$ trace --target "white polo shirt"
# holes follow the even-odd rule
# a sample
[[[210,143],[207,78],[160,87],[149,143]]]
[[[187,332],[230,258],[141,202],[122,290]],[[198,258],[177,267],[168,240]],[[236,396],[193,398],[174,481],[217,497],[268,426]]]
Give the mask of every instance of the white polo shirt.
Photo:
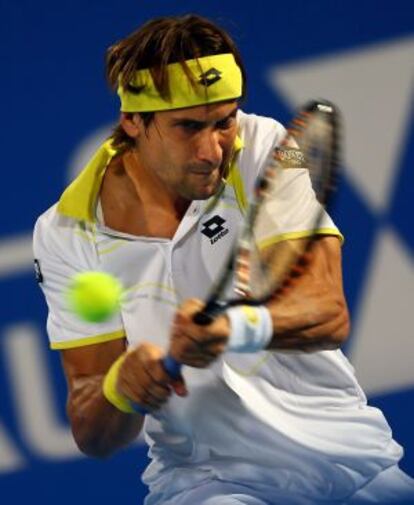
[[[402,458],[402,449],[392,439],[390,430],[380,411],[366,406],[366,399],[354,376],[353,370],[341,351],[325,351],[311,354],[272,352],[249,354],[226,353],[207,370],[185,368],[183,372],[189,389],[189,396],[185,398],[174,397],[155,415],[146,417],[145,432],[153,461],[143,476],[151,491],[145,503],[149,505],[211,478],[243,482],[269,491],[307,497],[315,501],[340,499],[350,495],[379,472]],[[58,203],[43,214],[36,223],[34,238],[34,253],[43,277],[42,287],[49,309],[47,328],[52,349],[65,349],[126,337],[129,345],[150,341],[168,350],[170,322],[179,304],[188,297],[205,298],[213,281],[219,274],[241,221],[257,175],[264,167],[273,147],[280,142],[284,134],[283,126],[270,119],[238,112],[239,132],[228,176],[219,193],[207,200],[192,202],[172,239],[133,236],[109,229],[97,218],[98,194],[104,171],[115,152],[109,141],[102,146],[81,174],[66,190]],[[120,313],[104,323],[94,324],[83,322],[67,309],[64,293],[68,282],[75,273],[87,270],[102,270],[117,276],[124,285],[125,293]],[[278,204],[275,236],[281,240],[308,234],[316,205],[306,169],[284,169],[278,180]],[[326,214],[320,226],[320,234],[341,235]]]

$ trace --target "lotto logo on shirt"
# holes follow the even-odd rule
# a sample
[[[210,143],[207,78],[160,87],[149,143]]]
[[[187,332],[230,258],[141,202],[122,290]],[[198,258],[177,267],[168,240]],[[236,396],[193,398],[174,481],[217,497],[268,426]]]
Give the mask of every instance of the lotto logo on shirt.
[[[217,214],[211,218],[203,223],[203,227],[201,232],[210,239],[211,244],[213,244],[218,240],[223,237],[230,231],[222,225],[227,221]]]

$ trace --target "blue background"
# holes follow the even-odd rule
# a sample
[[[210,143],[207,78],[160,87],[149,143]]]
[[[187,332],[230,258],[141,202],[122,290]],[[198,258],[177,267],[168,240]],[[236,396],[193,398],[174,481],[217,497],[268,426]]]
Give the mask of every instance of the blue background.
[[[0,326],[0,498],[5,503],[24,503],[35,500],[45,504],[88,504],[91,499],[103,505],[121,499],[125,503],[141,503],[145,492],[139,477],[146,464],[146,448],[140,444],[104,461],[94,461],[74,453],[67,439],[68,426],[64,411],[65,385],[57,353],[49,351],[45,330],[46,308],[33,276],[30,258],[30,234],[37,216],[56,201],[69,179],[76,153],[90,134],[115,123],[119,105],[105,84],[103,60],[106,47],[154,16],[195,12],[212,18],[228,29],[235,39],[245,60],[249,78],[249,94],[244,110],[275,117],[286,123],[294,105],[282,91],[269,84],[268,70],[350,51],[354,54],[365,48],[414,38],[414,3],[408,0],[351,2],[322,0],[280,2],[256,0],[252,6],[231,0],[204,3],[193,1],[74,1],[57,3],[47,0],[38,2],[2,0],[0,4],[0,38],[2,135],[2,189],[0,201],[0,299],[2,308]],[[411,264],[414,244],[413,223],[413,187],[414,138],[413,113],[411,109],[395,166],[391,167],[392,195],[380,213],[359,189],[357,181],[345,173],[333,213],[347,239],[344,249],[345,288],[354,320],[354,330],[345,350],[350,351],[358,338],[358,322],[364,318],[364,300],[367,295],[368,277],[380,235],[385,226],[402,243]],[[383,409],[397,439],[407,450],[401,466],[413,476],[414,472],[414,441],[411,433],[414,420],[414,370],[411,382],[406,377],[398,388],[390,375],[390,387],[374,388],[369,402]],[[49,425],[35,413],[46,405],[51,407],[49,419],[57,434],[49,447]],[[400,321],[395,330],[412,335],[412,327]],[[411,348],[395,347],[395,354],[403,357]],[[398,88],[389,90],[388,100],[400,92]],[[377,360],[375,345],[372,350],[372,361]],[[393,298],[396,305],[408,302]],[[413,52],[411,74],[414,66]]]

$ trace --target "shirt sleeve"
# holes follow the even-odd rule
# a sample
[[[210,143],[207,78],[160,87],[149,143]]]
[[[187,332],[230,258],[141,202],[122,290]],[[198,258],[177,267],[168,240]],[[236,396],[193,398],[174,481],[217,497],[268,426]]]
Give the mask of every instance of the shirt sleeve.
[[[94,243],[93,232],[84,229],[76,222],[58,215],[55,207],[53,207],[39,218],[35,226],[33,240],[33,249],[39,285],[44,294],[48,308],[47,329],[51,349],[67,349],[100,343],[124,337],[125,333],[120,314],[115,314],[112,318],[100,323],[92,323],[84,321],[80,318],[69,308],[66,298],[67,288],[72,277],[80,272],[99,269]]]
[[[336,235],[342,240],[342,236],[333,221],[317,200],[311,182],[308,170],[304,167],[287,166],[279,171],[272,189],[272,198],[262,211],[267,214],[268,219],[257,220],[267,224],[257,231],[257,238],[262,245],[268,245],[279,241],[304,237],[312,233],[324,235]],[[269,162],[273,151],[281,142],[285,135],[285,128],[274,119],[241,113],[240,118],[240,131],[244,147],[241,151],[238,162],[239,169],[245,185],[245,190],[249,201],[252,195],[256,179],[263,171]]]
[[[316,199],[310,180],[308,170],[304,168],[281,169],[276,176],[270,197],[265,200],[256,219],[256,238],[261,248],[284,240],[302,238],[314,233],[322,235],[335,235],[342,239],[342,236],[331,218]]]

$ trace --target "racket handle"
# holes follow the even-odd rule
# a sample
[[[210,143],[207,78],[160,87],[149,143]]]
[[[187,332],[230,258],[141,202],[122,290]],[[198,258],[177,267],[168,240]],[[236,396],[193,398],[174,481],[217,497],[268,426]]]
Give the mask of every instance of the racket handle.
[[[208,302],[202,311],[196,313],[193,317],[193,322],[197,324],[202,326],[206,326],[210,324],[214,320],[215,316],[216,316],[225,310],[226,307],[220,304],[215,301],[211,301],[213,302]]]
[[[171,378],[176,379],[180,376],[181,372],[181,364],[171,356],[167,355],[163,360],[162,363],[164,368]]]
[[[145,415],[149,413],[144,407],[137,403],[133,402],[131,402],[131,404],[135,412],[141,414],[141,415]]]
[[[213,316],[209,313],[205,311],[201,311],[193,315],[193,322],[201,326],[206,326],[210,324],[213,320]]]

